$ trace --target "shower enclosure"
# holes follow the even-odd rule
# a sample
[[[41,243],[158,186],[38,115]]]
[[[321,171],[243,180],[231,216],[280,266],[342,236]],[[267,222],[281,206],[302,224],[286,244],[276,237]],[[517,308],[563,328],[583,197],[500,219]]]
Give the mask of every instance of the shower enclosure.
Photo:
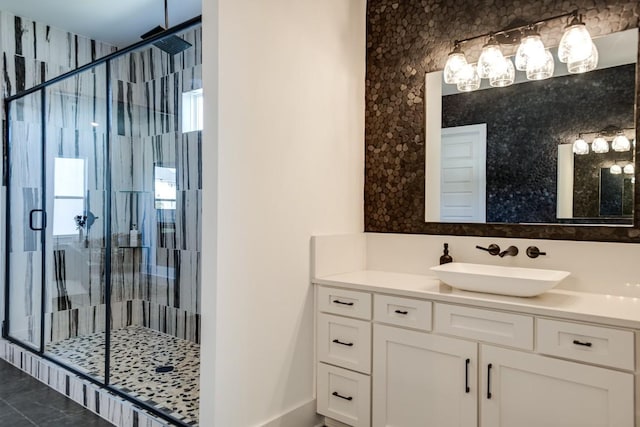
[[[200,17],[5,100],[5,183],[7,187],[6,225],[5,314],[2,336],[113,391],[177,425],[195,425],[198,421],[199,372],[201,149],[202,110]],[[158,48],[163,40],[176,36],[190,44],[187,50],[173,54]]]

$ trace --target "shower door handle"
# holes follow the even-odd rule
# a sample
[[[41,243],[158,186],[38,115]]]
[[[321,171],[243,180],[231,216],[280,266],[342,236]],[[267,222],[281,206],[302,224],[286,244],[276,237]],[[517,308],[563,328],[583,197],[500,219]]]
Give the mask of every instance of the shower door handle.
[[[41,231],[45,229],[47,224],[46,216],[46,212],[42,209],[33,209],[30,211],[29,218],[29,228],[34,231]],[[34,224],[34,214],[39,212],[42,213],[42,217],[41,226],[40,228],[35,227]]]

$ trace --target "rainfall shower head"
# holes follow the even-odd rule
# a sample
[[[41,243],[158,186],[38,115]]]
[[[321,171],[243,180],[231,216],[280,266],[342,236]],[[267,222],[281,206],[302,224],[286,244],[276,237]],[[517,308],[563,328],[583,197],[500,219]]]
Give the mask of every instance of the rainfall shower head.
[[[152,44],[165,52],[170,55],[174,55],[183,51],[187,49],[193,45],[186,41],[175,35],[171,35],[161,39]],[[142,39],[146,39],[151,37],[165,30],[165,28],[161,26],[158,26],[146,33],[141,36]]]
[[[174,55],[183,51],[192,46],[190,43],[175,35],[171,35],[154,42],[153,45],[170,55]],[[164,0],[165,27],[158,26],[149,31],[141,36],[143,40],[158,34],[169,28],[168,7],[168,0]]]

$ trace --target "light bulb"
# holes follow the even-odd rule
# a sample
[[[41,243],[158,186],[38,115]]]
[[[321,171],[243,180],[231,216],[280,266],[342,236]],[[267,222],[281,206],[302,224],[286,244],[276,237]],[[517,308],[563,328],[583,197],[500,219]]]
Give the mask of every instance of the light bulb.
[[[457,84],[457,74],[467,63],[466,58],[459,45],[456,45],[451,53],[449,53],[447,61],[444,70],[443,75],[445,83],[450,84]]]
[[[538,33],[532,30],[528,30],[522,40],[515,57],[515,65],[517,70],[524,71],[527,69],[527,64],[530,57],[534,59],[543,57],[545,54],[545,48],[540,36]]]
[[[622,169],[620,165],[615,164],[611,166],[610,171],[611,174],[617,175],[622,173]]]
[[[589,153],[589,145],[584,139],[580,138],[578,138],[573,144],[573,153],[577,155],[585,155]]]
[[[552,54],[546,49],[544,57],[533,57],[528,60],[527,68],[526,71],[527,79],[532,80],[541,80],[549,78],[553,76],[555,64]]]
[[[491,87],[503,87],[508,86],[514,83],[515,77],[515,69],[512,61],[508,58],[503,58],[503,60],[495,65],[489,77]]]
[[[466,64],[458,73],[458,78],[457,87],[459,91],[464,92],[468,92],[473,91],[479,89],[480,85],[480,78],[477,72],[477,68],[475,64]]]
[[[492,35],[487,43],[483,46],[481,54],[478,61],[478,75],[482,78],[489,78],[493,67],[500,64],[504,57],[500,49],[500,45],[499,44]]]
[[[609,150],[609,145],[607,141],[603,138],[601,136],[597,136],[592,143],[592,147],[591,147],[594,153],[600,153],[598,154],[607,153]]]
[[[595,45],[596,44],[592,44],[592,48],[590,56],[583,60],[577,61],[572,61],[567,64],[568,71],[573,74],[582,73],[594,70],[598,64],[599,56],[598,51]]]
[[[629,151],[631,147],[631,143],[630,142],[626,136],[622,134],[618,134],[613,140],[611,146],[612,149],[617,152],[622,152]]]
[[[590,57],[593,43],[590,35],[584,23],[575,15],[571,22],[565,29],[558,48],[558,56],[560,61],[566,63],[580,61]]]
[[[634,174],[635,170],[634,165],[630,163],[626,165],[625,165],[623,169],[623,172],[626,174]]]

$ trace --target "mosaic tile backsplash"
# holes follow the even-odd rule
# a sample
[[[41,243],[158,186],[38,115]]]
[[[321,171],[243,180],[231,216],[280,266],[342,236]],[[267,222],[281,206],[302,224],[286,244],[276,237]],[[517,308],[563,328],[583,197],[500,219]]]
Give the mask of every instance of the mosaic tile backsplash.
[[[444,2],[437,0],[369,0],[367,8],[367,50],[365,134],[365,230],[369,232],[481,235],[538,238],[604,240],[640,242],[640,230],[615,227],[570,227],[550,225],[535,226],[487,224],[437,224],[424,222],[425,182],[425,125],[424,84],[426,73],[442,69],[454,39],[461,39],[506,27],[516,20],[531,21],[568,12],[579,7],[592,35],[596,36],[638,27],[640,12],[640,5],[637,1],[611,0],[602,1],[580,0],[574,2],[537,0],[533,1],[477,0]],[[551,44],[559,42],[565,22],[557,19],[545,27],[545,37]],[[464,47],[466,51],[476,58],[483,42],[479,40]],[[640,218],[640,197],[636,197],[636,218]]]

